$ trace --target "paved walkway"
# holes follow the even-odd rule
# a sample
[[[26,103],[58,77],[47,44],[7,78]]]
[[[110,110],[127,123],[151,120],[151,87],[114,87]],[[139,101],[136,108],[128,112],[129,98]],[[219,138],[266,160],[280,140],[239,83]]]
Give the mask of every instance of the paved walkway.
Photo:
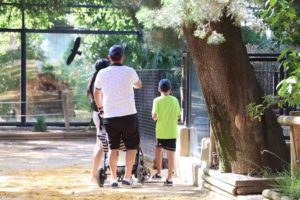
[[[39,133],[33,131],[29,128],[20,130],[19,128],[13,129],[0,128],[0,199],[15,200],[36,200],[41,199],[45,200],[78,199],[87,200],[99,198],[104,199],[128,199],[133,200],[137,199],[178,200],[187,199],[191,200],[201,199],[206,200],[210,199],[225,200],[230,199],[221,195],[192,186],[191,173],[191,165],[185,157],[182,161],[187,168],[182,171],[185,175],[180,178],[175,178],[173,187],[163,187],[161,182],[150,181],[144,184],[144,187],[140,189],[130,190],[122,188],[114,190],[110,189],[108,181],[105,184],[105,188],[99,188],[95,185],[89,184],[89,180],[91,163],[91,158],[95,142],[95,131],[79,127],[73,128],[67,132],[60,129],[53,129],[48,132]],[[248,197],[239,199],[261,199],[257,198]]]
[[[203,191],[187,182],[176,179],[174,187],[163,187],[161,182],[151,182],[145,183],[144,187],[140,189],[130,190],[122,188],[115,190],[110,189],[107,181],[105,187],[101,189],[94,185],[90,185],[88,181],[91,162],[91,157],[95,141],[94,137],[90,137],[83,139],[66,139],[44,140],[0,140],[0,199],[18,200],[21,199],[77,199],[93,199],[97,198],[108,199],[114,198],[115,199],[170,199],[174,200],[179,199],[212,199],[227,199],[223,197],[208,191]]]

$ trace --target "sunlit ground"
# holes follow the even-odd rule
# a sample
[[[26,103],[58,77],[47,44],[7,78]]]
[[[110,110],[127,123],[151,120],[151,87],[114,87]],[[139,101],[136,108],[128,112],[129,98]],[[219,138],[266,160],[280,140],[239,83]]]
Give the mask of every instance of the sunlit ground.
[[[95,185],[89,184],[91,155],[93,150],[94,140],[90,139],[85,140],[43,141],[26,141],[0,142],[0,199],[15,200],[51,200],[78,199],[82,200],[101,199],[103,200],[108,199],[131,199],[129,200],[142,199],[176,200],[195,199],[224,199],[224,197],[219,197],[208,192],[204,192],[199,189],[176,178],[174,187],[166,187],[162,186],[162,182],[155,182],[145,183],[144,188],[134,189],[126,189],[122,188],[116,189],[110,189],[108,180],[103,188],[99,188]]]

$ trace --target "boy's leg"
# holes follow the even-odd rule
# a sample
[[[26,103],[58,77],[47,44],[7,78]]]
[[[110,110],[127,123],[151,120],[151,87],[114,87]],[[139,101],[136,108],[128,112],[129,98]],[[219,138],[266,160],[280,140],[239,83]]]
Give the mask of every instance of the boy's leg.
[[[168,167],[168,176],[165,182],[164,183],[165,186],[172,186],[173,184],[172,178],[173,176],[174,166],[174,162],[176,146],[176,139],[166,139],[164,142],[164,147],[167,151]]]
[[[168,166],[168,175],[167,179],[170,180],[171,180],[173,176],[174,166],[174,161],[175,151],[173,151],[167,150]]]
[[[156,147],[155,153],[156,163],[157,174],[160,174],[161,172],[162,166],[163,150],[161,147]]]

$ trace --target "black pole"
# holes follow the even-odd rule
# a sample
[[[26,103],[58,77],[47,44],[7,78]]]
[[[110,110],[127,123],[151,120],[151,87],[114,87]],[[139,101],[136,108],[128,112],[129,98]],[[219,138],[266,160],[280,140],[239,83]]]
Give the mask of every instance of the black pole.
[[[278,81],[278,73],[276,70],[273,75],[273,96],[277,96],[277,89],[276,89],[279,82]]]
[[[183,52],[182,62],[183,68],[183,73],[182,88],[183,96],[182,107],[183,111],[184,125],[189,127],[190,125],[190,66],[190,53],[188,52]]]
[[[23,1],[21,1],[22,3],[21,8],[22,18],[22,22],[21,41],[21,125],[24,126],[26,125],[26,39],[25,22],[24,5]]]

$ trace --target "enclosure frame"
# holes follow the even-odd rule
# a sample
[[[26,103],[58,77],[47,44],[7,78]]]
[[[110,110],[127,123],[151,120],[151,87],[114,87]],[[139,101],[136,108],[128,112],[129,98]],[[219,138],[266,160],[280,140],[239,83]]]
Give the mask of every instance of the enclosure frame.
[[[0,33],[7,32],[20,33],[21,35],[21,82],[20,87],[21,97],[20,101],[21,109],[21,122],[0,122],[0,126],[32,126],[33,123],[26,122],[26,77],[26,33],[41,33],[64,34],[84,34],[107,35],[136,35],[138,38],[141,34],[140,30],[134,31],[136,30],[123,30],[119,31],[111,30],[95,30],[87,29],[85,30],[65,28],[53,29],[27,29],[25,21],[25,13],[21,3],[1,3],[0,5],[7,6],[13,6],[18,7],[19,5],[22,14],[21,18],[22,22],[22,28],[18,29],[10,28],[0,28]],[[83,5],[77,4],[73,4],[68,7],[79,8],[77,7],[84,8],[114,8],[123,9],[118,7],[99,5],[93,5],[89,4]],[[72,126],[76,126],[89,125],[89,123],[85,122],[71,122],[70,125]],[[64,126],[64,123],[58,122],[57,123],[53,122],[48,122],[47,125],[54,126]],[[30,4],[30,6],[44,6],[47,4]]]

